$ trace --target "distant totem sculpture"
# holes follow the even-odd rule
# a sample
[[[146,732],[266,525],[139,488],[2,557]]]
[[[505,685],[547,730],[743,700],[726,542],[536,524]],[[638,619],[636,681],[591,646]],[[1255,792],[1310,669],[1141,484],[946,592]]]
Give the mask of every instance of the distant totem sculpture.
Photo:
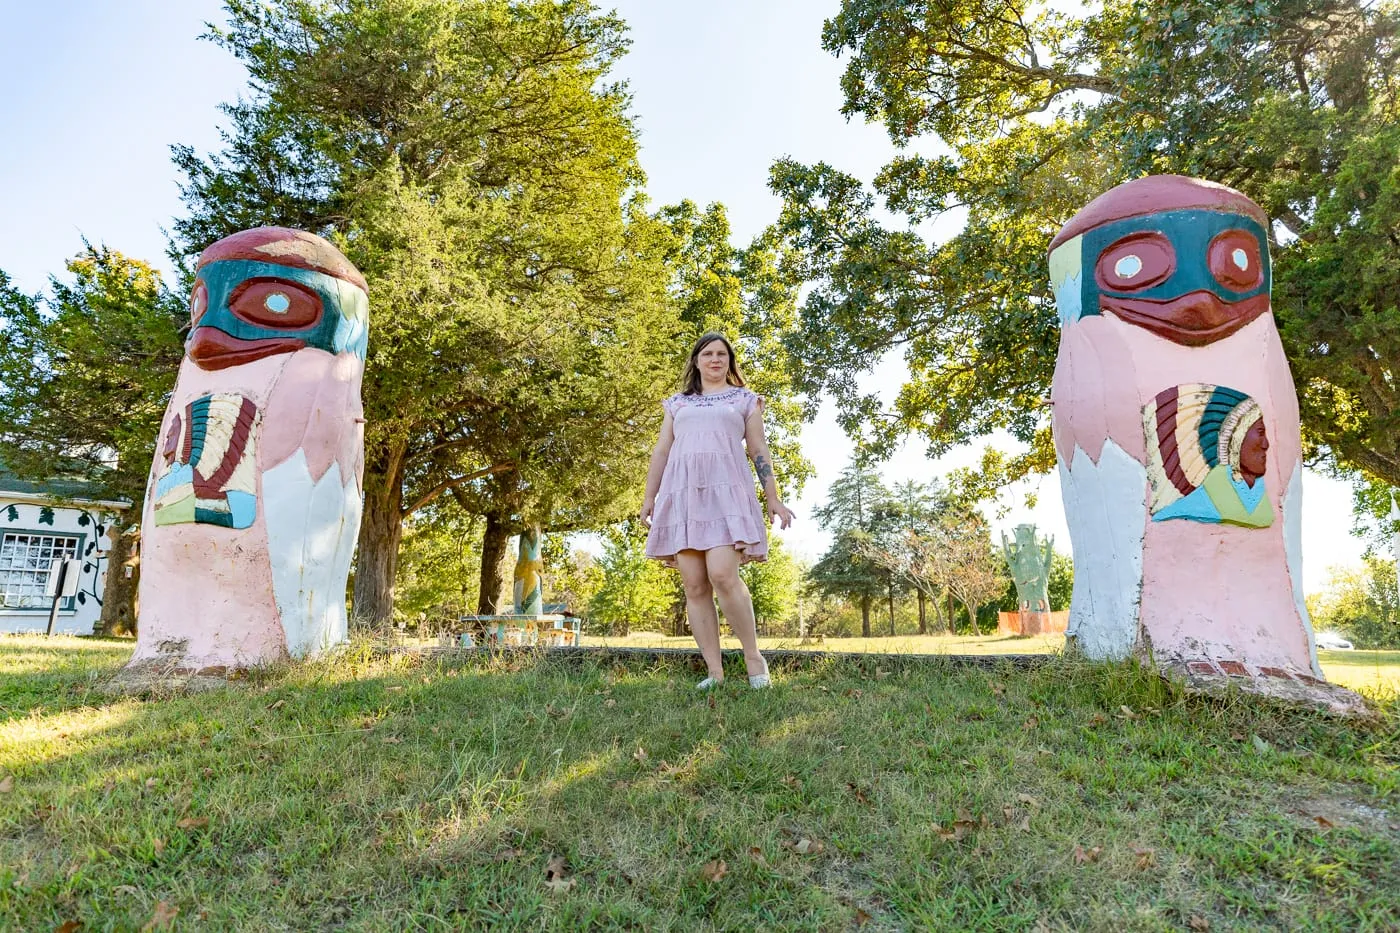
[[[191,328],[176,385],[161,426],[143,517],[138,643],[132,665],[155,661],[183,670],[234,668],[317,653],[346,639],[345,588],[361,517],[363,457],[361,386],[368,331],[368,301],[365,279],[332,244],[314,235],[278,226],[240,232],[210,245],[199,257],[191,301]]]
[[[1002,533],[1003,552],[1017,591],[1019,609],[1024,612],[1049,612],[1048,589],[1049,572],[1053,555],[1053,538],[1038,539],[1035,524],[1020,524],[1013,529],[1014,542],[1008,540],[1006,534]]]
[[[538,528],[527,528],[519,534],[518,555],[514,577],[514,610],[516,614],[537,617],[543,614],[542,587],[543,562],[541,558],[542,535]]]
[[[1076,569],[1068,634],[1089,657],[1114,658],[1137,654],[1194,676],[1265,678],[1314,685],[1321,674],[1303,596],[1301,570],[1301,469],[1298,406],[1270,304],[1269,220],[1259,206],[1232,188],[1181,176],[1154,176],[1128,182],[1095,199],[1066,224],[1050,244],[1049,264],[1062,330],[1052,394],[1054,435]]]

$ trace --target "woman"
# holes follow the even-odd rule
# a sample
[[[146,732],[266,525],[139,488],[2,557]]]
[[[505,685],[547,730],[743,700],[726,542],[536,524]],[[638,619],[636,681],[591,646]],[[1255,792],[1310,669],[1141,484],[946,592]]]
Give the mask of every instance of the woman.
[[[704,691],[724,682],[715,595],[743,649],[750,686],[760,688],[769,686],[768,666],[757,648],[755,618],[750,595],[738,572],[742,563],[765,560],[768,548],[764,519],[744,457],[744,445],[764,488],[770,516],[785,529],[795,517],[780,501],[763,428],[761,398],[747,389],[729,340],[712,331],[701,336],[691,352],[682,379],[682,391],[666,399],[660,437],[651,458],[641,518],[650,528],[645,553],[679,569],[683,580],[689,624],[706,663],[709,675],[696,686]]]

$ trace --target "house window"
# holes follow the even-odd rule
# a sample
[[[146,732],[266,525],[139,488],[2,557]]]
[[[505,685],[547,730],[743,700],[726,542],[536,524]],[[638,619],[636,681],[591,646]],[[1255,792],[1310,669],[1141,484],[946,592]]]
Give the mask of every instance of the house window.
[[[76,558],[81,538],[73,536],[20,532],[16,533],[6,532],[0,540],[0,609],[43,609],[51,606],[51,599],[45,593],[50,565],[57,560]],[[61,608],[72,609],[72,598],[63,601]]]

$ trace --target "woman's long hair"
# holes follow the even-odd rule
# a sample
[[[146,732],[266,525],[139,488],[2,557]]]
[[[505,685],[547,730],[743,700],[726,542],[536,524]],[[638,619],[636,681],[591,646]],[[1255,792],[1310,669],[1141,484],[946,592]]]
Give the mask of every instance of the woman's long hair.
[[[718,341],[724,344],[729,354],[729,367],[725,378],[729,385],[741,387],[746,385],[732,344],[722,333],[710,331],[704,334],[698,339],[690,354],[684,370],[681,382],[683,395],[696,395],[701,393],[702,387],[701,375],[697,362],[699,354],[711,343]]]

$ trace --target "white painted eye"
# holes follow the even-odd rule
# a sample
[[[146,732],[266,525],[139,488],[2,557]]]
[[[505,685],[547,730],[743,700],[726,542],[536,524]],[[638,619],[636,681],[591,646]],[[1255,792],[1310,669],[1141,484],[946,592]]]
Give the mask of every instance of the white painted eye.
[[[264,307],[269,311],[276,314],[286,314],[290,308],[290,298],[281,292],[275,292],[267,295],[264,299]]]
[[[1234,264],[1239,270],[1244,271],[1248,270],[1249,266],[1249,257],[1245,250],[1236,248],[1231,254],[1231,258]]]
[[[1141,272],[1143,265],[1142,259],[1134,254],[1129,254],[1118,259],[1114,266],[1114,272],[1120,279],[1131,279]]]

